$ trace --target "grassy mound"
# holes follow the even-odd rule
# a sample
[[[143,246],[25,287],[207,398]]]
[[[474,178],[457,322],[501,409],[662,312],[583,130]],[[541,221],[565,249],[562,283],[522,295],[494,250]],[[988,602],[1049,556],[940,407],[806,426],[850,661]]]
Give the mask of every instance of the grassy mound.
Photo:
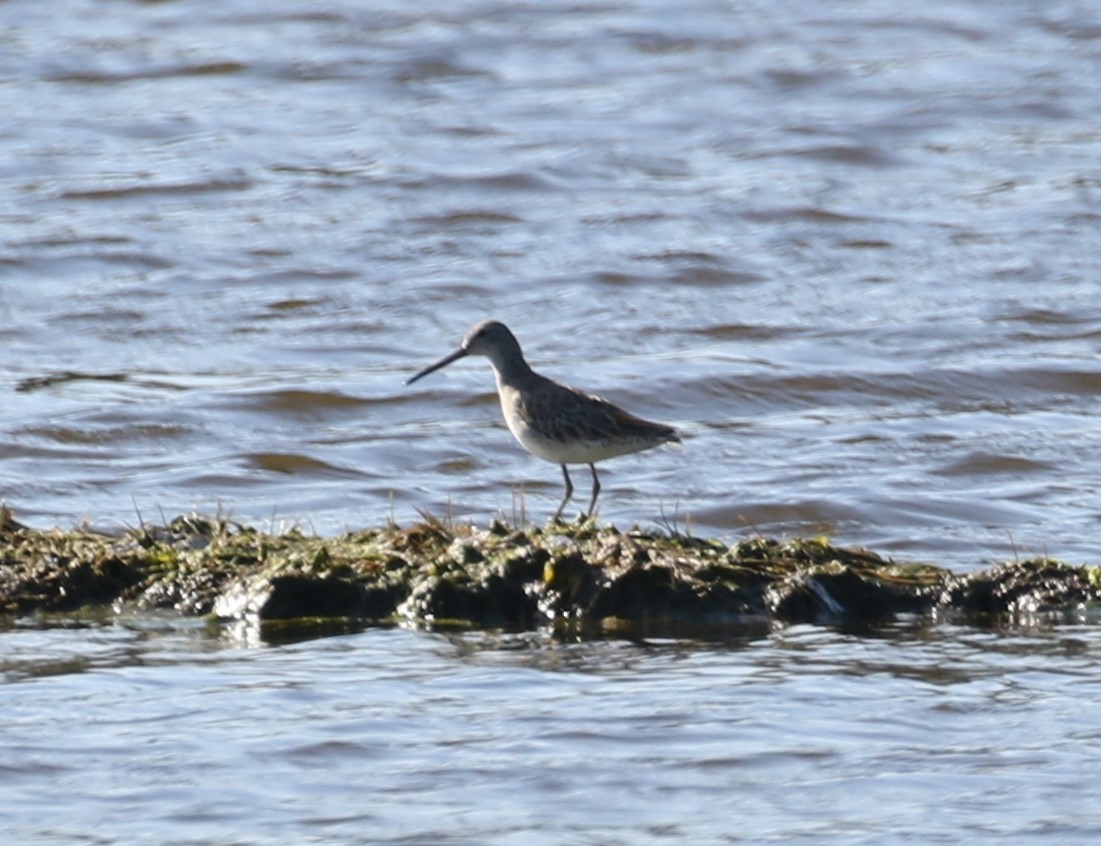
[[[487,527],[447,524],[429,517],[407,529],[394,525],[322,538],[296,531],[273,535],[223,519],[184,515],[163,526],[145,526],[112,536],[85,528],[38,530],[18,524],[8,509],[0,509],[0,613],[73,612],[95,606],[123,609],[175,608],[179,613],[265,621],[359,621],[368,625],[410,621],[434,625],[528,628],[549,624],[604,629],[643,624],[711,626],[808,622],[843,624],[888,620],[901,615],[935,615],[965,621],[1080,610],[1101,598],[1101,570],[1040,559],[1014,562],[962,576],[932,565],[895,562],[864,550],[835,547],[822,538],[781,541],[756,538],[729,545],[713,540],[586,523],[517,528],[496,522]]]

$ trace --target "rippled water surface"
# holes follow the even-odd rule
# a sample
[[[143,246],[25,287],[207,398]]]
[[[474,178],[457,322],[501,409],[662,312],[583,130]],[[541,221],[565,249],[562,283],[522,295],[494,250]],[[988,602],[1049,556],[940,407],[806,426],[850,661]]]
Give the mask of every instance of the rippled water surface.
[[[462,363],[406,389],[402,380],[454,347],[469,325],[492,314],[512,325],[537,368],[684,429],[686,445],[608,463],[601,515],[620,524],[676,522],[710,534],[827,532],[839,540],[960,567],[1029,552],[1096,561],[1098,520],[1099,269],[1101,14],[1085,3],[932,3],[906,15],[889,2],[771,4],[665,3],[266,3],[18,1],[0,5],[0,104],[7,114],[0,136],[0,335],[6,354],[0,385],[0,494],[28,522],[45,525],[88,519],[107,526],[221,507],[248,523],[297,522],[325,533],[428,511],[486,522],[494,513],[543,520],[560,497],[560,473],[515,446],[499,418],[485,361]]]
[[[0,686],[0,835],[7,844],[223,844],[348,843],[457,844],[868,843],[1088,843],[1101,835],[1097,762],[1101,754],[1101,629],[1069,627],[1008,633],[902,627],[859,637],[810,627],[703,642],[667,640],[562,643],[540,634],[446,636],[384,629],[273,648],[249,649],[214,632],[166,626],[149,619],[82,631],[9,630]]]
[[[485,361],[462,362],[407,389],[403,380],[454,347],[470,324],[492,315],[511,324],[537,368],[682,429],[685,443],[603,466],[602,519],[718,535],[827,533],[837,541],[962,568],[1029,553],[1098,562],[1101,280],[1101,11],[1083,2],[784,3],[518,2],[116,2],[0,3],[0,497],[31,525],[118,525],[219,509],[266,529],[294,522],[319,532],[416,519],[418,508],[466,519],[546,518],[560,497],[559,471],[516,447],[500,419]],[[0,840],[15,843],[294,843],[1004,842],[1011,834],[1050,844],[1097,839],[1097,638],[1092,629],[899,631],[859,637],[810,628],[708,642],[558,644],[543,637],[451,637],[389,630],[253,650],[221,634],[146,620],[74,631],[18,628],[0,635]]]

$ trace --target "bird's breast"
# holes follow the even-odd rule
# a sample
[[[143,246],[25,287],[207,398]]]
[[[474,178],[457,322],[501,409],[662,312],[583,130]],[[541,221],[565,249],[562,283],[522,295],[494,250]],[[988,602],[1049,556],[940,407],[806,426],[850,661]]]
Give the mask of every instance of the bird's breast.
[[[509,430],[518,442],[527,450],[538,457],[551,461],[559,461],[553,454],[553,444],[548,444],[545,436],[533,423],[530,411],[524,404],[524,398],[520,391],[506,384],[498,384],[498,392],[503,416]]]

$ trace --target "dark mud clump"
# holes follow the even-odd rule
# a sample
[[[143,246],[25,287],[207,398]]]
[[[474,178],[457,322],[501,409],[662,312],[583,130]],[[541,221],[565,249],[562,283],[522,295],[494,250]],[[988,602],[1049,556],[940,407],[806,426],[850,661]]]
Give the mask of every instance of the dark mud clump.
[[[865,550],[838,548],[822,539],[780,541],[758,538],[729,545],[713,540],[585,523],[518,528],[495,522],[487,528],[449,524],[429,518],[406,529],[393,525],[325,538],[300,533],[269,534],[223,519],[184,515],[161,527],[144,526],[112,536],[86,528],[37,530],[19,524],[7,509],[0,509],[0,613],[71,612],[94,606],[122,609],[172,608],[181,613],[263,621],[357,621],[363,624],[387,624],[403,620],[432,625],[522,629],[551,624],[606,629],[636,625],[728,625],[808,622],[846,624],[886,621],[905,615],[946,617],[961,622],[1010,620],[1027,615],[1080,611],[1101,598],[1101,573],[1096,567],[1070,566],[1048,559],[1011,562],[963,576],[928,564],[897,563]]]

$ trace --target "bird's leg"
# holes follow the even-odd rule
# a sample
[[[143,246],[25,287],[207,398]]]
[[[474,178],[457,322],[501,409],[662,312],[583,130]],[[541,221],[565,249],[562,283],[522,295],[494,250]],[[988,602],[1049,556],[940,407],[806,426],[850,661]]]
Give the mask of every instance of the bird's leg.
[[[559,522],[562,511],[571,497],[573,492],[573,486],[566,465],[561,465],[565,482],[565,490],[563,498],[552,520],[555,523]]]
[[[592,474],[592,494],[588,510],[587,517],[592,518],[596,502],[601,487],[594,464],[590,462],[589,466]]]

